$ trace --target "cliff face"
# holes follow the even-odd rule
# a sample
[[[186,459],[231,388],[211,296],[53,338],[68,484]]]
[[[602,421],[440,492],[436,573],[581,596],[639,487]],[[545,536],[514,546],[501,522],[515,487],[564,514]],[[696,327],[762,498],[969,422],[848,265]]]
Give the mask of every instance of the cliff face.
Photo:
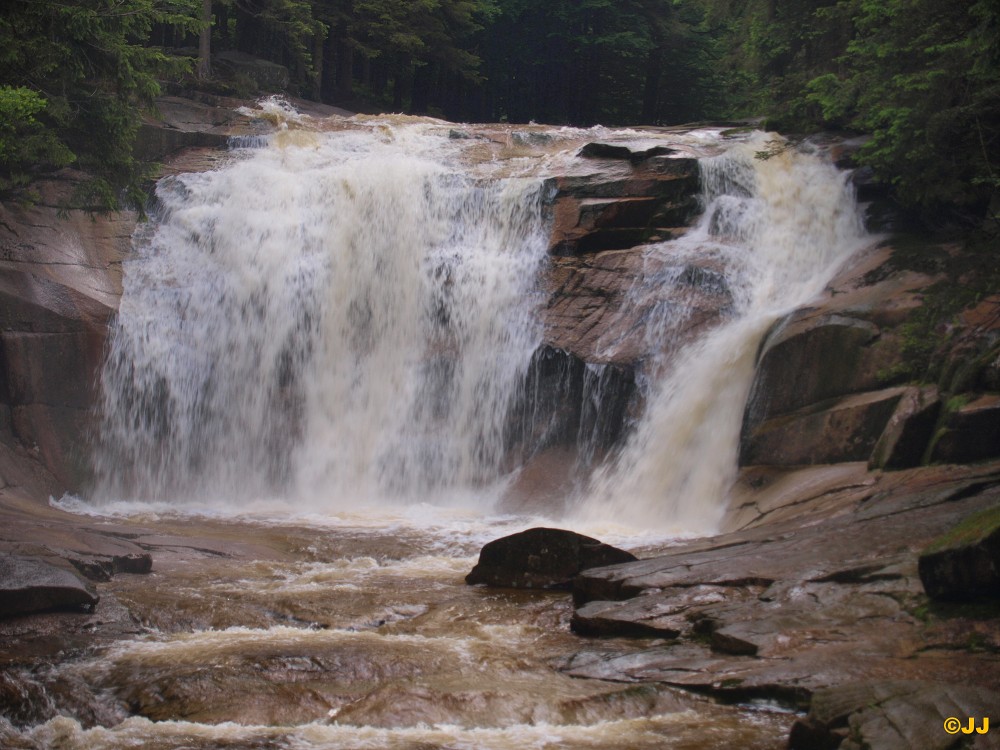
[[[42,484],[45,492],[78,487],[86,477],[88,436],[109,321],[116,310],[121,291],[121,262],[128,250],[137,215],[133,212],[96,216],[80,210],[64,211],[60,208],[73,190],[73,174],[63,181],[52,181],[41,185],[41,201],[33,206],[0,205],[0,294],[2,379],[0,386],[0,449],[4,456],[4,481],[9,484],[22,484],[15,456],[38,458],[53,476]]]
[[[89,479],[89,447],[94,435],[94,418],[100,372],[111,320],[116,312],[122,292],[122,261],[128,254],[140,214],[132,210],[104,215],[70,207],[74,191],[84,175],[65,169],[54,177],[34,184],[38,199],[30,204],[0,203],[0,458],[0,486],[19,486],[33,496],[60,495],[66,491],[79,491]],[[224,156],[228,135],[252,131],[248,118],[235,112],[236,100],[200,102],[166,96],[158,101],[159,117],[143,123],[136,149],[148,161],[161,161],[160,174],[209,168]]]

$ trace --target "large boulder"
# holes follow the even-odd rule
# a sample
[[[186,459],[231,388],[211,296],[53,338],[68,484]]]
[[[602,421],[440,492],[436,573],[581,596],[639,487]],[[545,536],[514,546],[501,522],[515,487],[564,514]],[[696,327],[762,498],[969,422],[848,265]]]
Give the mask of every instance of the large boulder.
[[[774,418],[759,425],[748,434],[744,434],[741,445],[740,462],[744,465],[764,464],[789,466],[867,461],[904,392],[904,388],[891,388],[878,391],[848,396],[834,401],[805,408],[792,414]]]
[[[968,403],[957,406],[945,416],[942,428],[934,443],[931,454],[931,460],[946,463],[961,463],[986,459],[1000,456],[1000,395],[995,393],[978,396]]]
[[[0,617],[7,617],[54,609],[70,609],[91,608],[98,603],[99,597],[91,591],[79,577],[69,571],[51,565],[39,559],[10,556],[0,557]]]
[[[540,589],[569,589],[573,578],[583,570],[622,563],[636,561],[635,555],[603,543],[596,539],[566,530],[547,528],[534,528],[492,541],[482,548],[478,563],[466,577],[466,584],[484,584],[498,587]]]
[[[919,558],[919,574],[925,590],[930,598],[949,601],[973,600],[984,597],[1000,598],[1000,507],[994,507],[970,517],[931,544]]]

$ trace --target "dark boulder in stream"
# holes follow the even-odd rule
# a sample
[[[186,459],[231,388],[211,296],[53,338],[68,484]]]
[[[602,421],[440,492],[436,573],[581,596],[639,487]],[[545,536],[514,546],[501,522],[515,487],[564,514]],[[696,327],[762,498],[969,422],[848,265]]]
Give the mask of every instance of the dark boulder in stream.
[[[596,539],[566,530],[547,528],[534,528],[489,542],[481,550],[479,561],[466,578],[466,583],[472,585],[481,583],[489,586],[538,589],[569,589],[573,578],[582,570],[638,560],[631,553],[603,543]]]

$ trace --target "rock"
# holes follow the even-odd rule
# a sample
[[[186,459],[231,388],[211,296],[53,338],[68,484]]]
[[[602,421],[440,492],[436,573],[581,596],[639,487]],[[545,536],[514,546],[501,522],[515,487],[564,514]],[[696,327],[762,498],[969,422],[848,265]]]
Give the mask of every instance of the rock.
[[[624,432],[628,410],[636,391],[635,373],[632,367],[613,364],[588,363],[573,353],[543,345],[533,356],[523,392],[530,395],[514,413],[516,421],[510,425],[508,432],[517,438],[528,455],[555,445],[577,446],[584,450],[602,452],[617,442]]]
[[[617,160],[622,159],[637,163],[655,156],[662,156],[676,153],[675,149],[662,146],[654,146],[646,149],[630,147],[626,145],[593,142],[587,144],[580,149],[577,155],[586,158],[613,159]]]
[[[586,569],[635,561],[635,555],[605,544],[595,539],[566,530],[546,528],[534,528],[490,542],[483,547],[477,564],[466,578],[466,583],[472,585],[480,583],[500,587],[544,589],[568,589],[574,576]]]
[[[612,364],[633,369],[642,361],[674,351],[726,317],[732,306],[731,294],[720,271],[707,261],[702,264],[672,258],[669,254],[630,250],[604,252],[569,258],[554,258],[547,272],[546,284],[549,296],[544,314],[545,326],[544,341],[550,347],[568,352],[591,364]],[[649,341],[635,332],[650,318],[663,320],[654,341]]]
[[[141,552],[117,555],[87,554],[70,551],[66,551],[61,554],[70,563],[86,578],[93,581],[107,581],[119,573],[140,574],[149,573],[152,569],[152,558],[149,553]]]
[[[832,403],[820,403],[760,423],[742,436],[739,458],[740,465],[777,465],[788,466],[867,461],[905,391],[902,387],[844,397]]]
[[[13,556],[0,557],[0,618],[54,609],[74,609],[95,607],[99,600],[75,574],[36,559]]]
[[[879,328],[871,322],[841,315],[807,316],[803,313],[794,313],[777,324],[764,342],[748,404],[744,428],[745,435],[758,424],[772,417],[789,413],[809,405],[868,389],[877,383],[868,375],[864,360],[865,347],[879,337]]]
[[[1000,635],[994,620],[940,620],[917,615],[927,609],[916,562],[922,547],[969,515],[998,506],[1000,464],[978,467],[928,467],[868,476],[862,463],[801,469],[773,478],[772,471],[756,472],[765,523],[711,538],[679,542],[660,555],[625,564],[585,570],[573,580],[575,631],[585,635],[666,639],[637,652],[608,643],[569,662],[564,669],[570,676],[614,681],[659,682],[729,700],[767,699],[800,708],[814,692],[870,677],[964,683],[1000,690],[1000,662],[993,647]],[[824,728],[800,727],[799,732],[827,735]],[[744,507],[750,502],[751,485],[740,490]],[[978,528],[983,522],[975,519],[965,525]]]
[[[606,250],[632,248],[656,237],[667,239],[683,232],[699,210],[699,176],[697,160],[690,158],[652,157],[645,161],[633,164],[627,176],[587,175],[571,175],[552,178],[549,184],[554,195],[553,210],[553,228],[550,240],[550,252],[557,256],[569,256]]]
[[[981,734],[974,729],[985,727],[984,720],[995,715],[996,706],[1000,704],[1000,694],[984,688],[971,685],[955,685],[917,681],[880,681],[847,684],[814,693],[807,718],[796,721],[790,732],[788,750],[860,750],[865,747],[883,750],[946,750],[957,747],[989,748],[998,746],[985,732]],[[945,719],[957,720],[958,731],[953,733],[945,730]],[[970,720],[974,731],[966,735],[961,728],[970,728]]]
[[[896,409],[875,446],[869,461],[869,469],[900,469],[922,465],[926,450],[931,441],[941,408],[941,400],[936,386],[922,387],[913,387],[906,390],[897,405]]]
[[[593,636],[657,637],[670,639],[691,635],[701,609],[710,605],[757,595],[760,590],[738,589],[706,585],[699,585],[685,588],[674,588],[622,601],[592,601],[576,609],[571,620],[571,627],[577,634]]]
[[[931,460],[936,462],[963,463],[1000,456],[1000,394],[987,394],[977,398],[946,415],[942,433],[937,437],[931,452]]]
[[[974,600],[982,597],[1000,598],[1000,506],[973,515],[933,543],[919,557],[919,575],[927,594],[933,599],[948,601]]]

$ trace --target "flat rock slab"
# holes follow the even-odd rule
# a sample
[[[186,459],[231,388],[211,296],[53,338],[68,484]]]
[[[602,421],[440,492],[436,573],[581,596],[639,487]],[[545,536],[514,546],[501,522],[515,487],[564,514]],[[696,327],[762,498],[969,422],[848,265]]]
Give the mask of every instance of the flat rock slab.
[[[874,748],[881,750],[947,750],[955,747],[1000,748],[1000,738],[993,727],[983,723],[985,718],[995,720],[1000,694],[982,687],[912,681],[882,681],[849,684],[815,693],[808,716],[794,724],[789,741],[789,750],[811,750],[815,748],[839,748],[843,750]]]
[[[100,598],[90,591],[82,580],[73,573],[34,559],[11,556],[0,558],[0,617],[14,616],[53,609],[73,609],[96,606]]]
[[[574,631],[586,635],[657,638],[662,641],[625,647],[618,641],[604,641],[565,664],[564,671],[574,677],[629,682],[655,681],[732,701],[764,699],[804,708],[815,691],[874,679],[974,685],[992,690],[1000,689],[1000,621],[990,608],[929,604],[918,575],[918,558],[932,540],[957,527],[960,537],[986,537],[982,513],[998,507],[997,466],[973,467],[928,467],[872,476],[870,481],[858,481],[853,472],[799,476],[792,483],[798,492],[766,474],[759,476],[765,496],[755,502],[756,513],[776,517],[783,507],[795,508],[801,514],[708,539],[678,543],[654,558],[582,571],[574,580]]]
[[[500,587],[543,589],[568,589],[573,578],[581,571],[589,568],[636,560],[635,555],[603,543],[596,539],[565,530],[545,528],[534,528],[490,542],[482,548],[479,561],[466,578],[466,584],[483,584]]]

